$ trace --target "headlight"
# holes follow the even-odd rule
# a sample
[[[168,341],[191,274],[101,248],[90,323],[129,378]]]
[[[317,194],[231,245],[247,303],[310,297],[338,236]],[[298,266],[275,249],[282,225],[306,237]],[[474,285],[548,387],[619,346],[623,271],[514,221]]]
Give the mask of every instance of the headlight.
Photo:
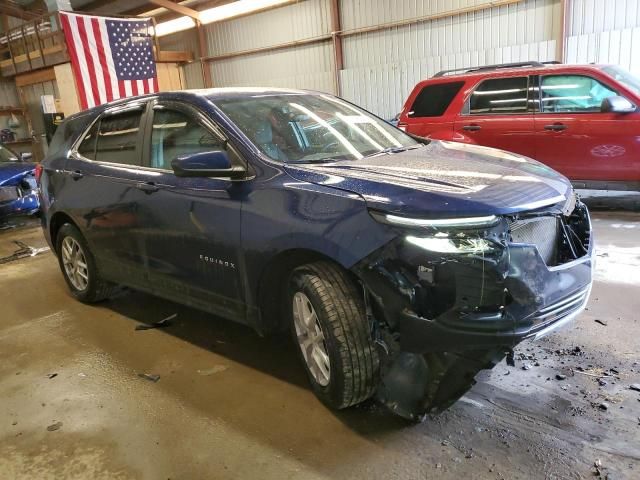
[[[437,229],[466,228],[479,228],[492,226],[498,222],[498,217],[494,215],[475,217],[456,218],[434,219],[423,219],[400,216],[371,211],[373,218],[380,222],[398,226],[413,227],[429,227]]]
[[[480,254],[492,251],[494,247],[491,242],[479,237],[455,237],[439,236],[434,236],[421,237],[413,236],[407,236],[406,241],[428,251],[440,253],[463,254]]]

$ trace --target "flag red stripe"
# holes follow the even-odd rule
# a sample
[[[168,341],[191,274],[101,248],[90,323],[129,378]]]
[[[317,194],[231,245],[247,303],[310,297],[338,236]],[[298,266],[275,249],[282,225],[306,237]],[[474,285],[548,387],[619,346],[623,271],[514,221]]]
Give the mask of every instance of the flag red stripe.
[[[132,94],[133,96],[137,96],[138,94],[138,90],[137,81],[133,80],[131,82]]]
[[[78,19],[77,24],[82,47],[83,47],[88,70],[88,72],[91,88],[91,93],[94,101],[94,105],[100,105],[100,100],[96,75],[96,72],[94,64],[95,60],[92,55],[88,43],[88,39],[83,19]]]
[[[74,76],[76,86],[80,99],[82,110],[86,109],[88,105],[85,88],[82,79],[83,78],[76,50],[76,44],[73,37],[70,25],[70,21],[72,21],[68,16],[61,13],[60,16],[61,22],[67,45],[68,51],[72,61],[71,64]]]
[[[111,78],[104,51],[105,52],[102,40],[102,35],[101,28],[106,28],[106,25],[101,26],[98,18],[91,18],[91,23],[96,43],[96,47],[98,52],[99,60],[102,69],[103,77],[100,81],[104,82],[107,103],[115,98],[112,91]]]
[[[126,98],[127,96],[125,85],[126,80],[120,80],[118,81],[120,97],[118,98]]]

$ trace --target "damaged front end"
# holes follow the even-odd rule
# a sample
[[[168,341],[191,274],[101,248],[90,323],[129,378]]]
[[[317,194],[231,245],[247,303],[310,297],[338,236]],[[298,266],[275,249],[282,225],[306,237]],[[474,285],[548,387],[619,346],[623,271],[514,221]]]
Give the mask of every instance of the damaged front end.
[[[373,331],[382,356],[381,382],[377,394],[378,399],[396,413],[413,420],[446,409],[475,384],[474,378],[480,370],[493,368],[524,338],[541,336],[574,318],[585,306],[591,289],[593,240],[587,207],[574,198],[564,204],[510,215],[438,220],[412,219],[379,212],[370,212],[375,219],[398,231],[398,237],[354,266],[353,271],[362,281]]]

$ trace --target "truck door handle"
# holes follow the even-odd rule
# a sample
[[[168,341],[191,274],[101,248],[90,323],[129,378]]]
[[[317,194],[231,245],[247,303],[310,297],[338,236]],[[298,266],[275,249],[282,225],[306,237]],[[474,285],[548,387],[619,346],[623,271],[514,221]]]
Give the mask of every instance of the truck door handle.
[[[136,188],[146,193],[146,194],[150,194],[158,191],[160,189],[159,188],[155,183],[151,182],[141,182],[136,184]]]
[[[561,123],[554,123],[556,124],[545,125],[544,128],[545,130],[556,131],[562,131],[568,128],[567,127],[567,126]]]
[[[481,130],[482,127],[480,125],[472,124],[470,125],[466,125],[461,128],[466,131],[477,131]]]
[[[69,173],[72,179],[77,181],[78,180],[83,178],[83,174],[80,170],[70,171]]]

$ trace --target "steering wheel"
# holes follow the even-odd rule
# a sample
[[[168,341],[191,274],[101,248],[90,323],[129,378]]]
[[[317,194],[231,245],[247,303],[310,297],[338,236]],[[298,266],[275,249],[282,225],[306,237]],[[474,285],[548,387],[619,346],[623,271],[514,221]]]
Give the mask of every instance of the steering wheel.
[[[327,152],[331,151],[332,148],[338,146],[340,142],[336,141],[331,143],[330,143],[322,148],[322,152]]]

